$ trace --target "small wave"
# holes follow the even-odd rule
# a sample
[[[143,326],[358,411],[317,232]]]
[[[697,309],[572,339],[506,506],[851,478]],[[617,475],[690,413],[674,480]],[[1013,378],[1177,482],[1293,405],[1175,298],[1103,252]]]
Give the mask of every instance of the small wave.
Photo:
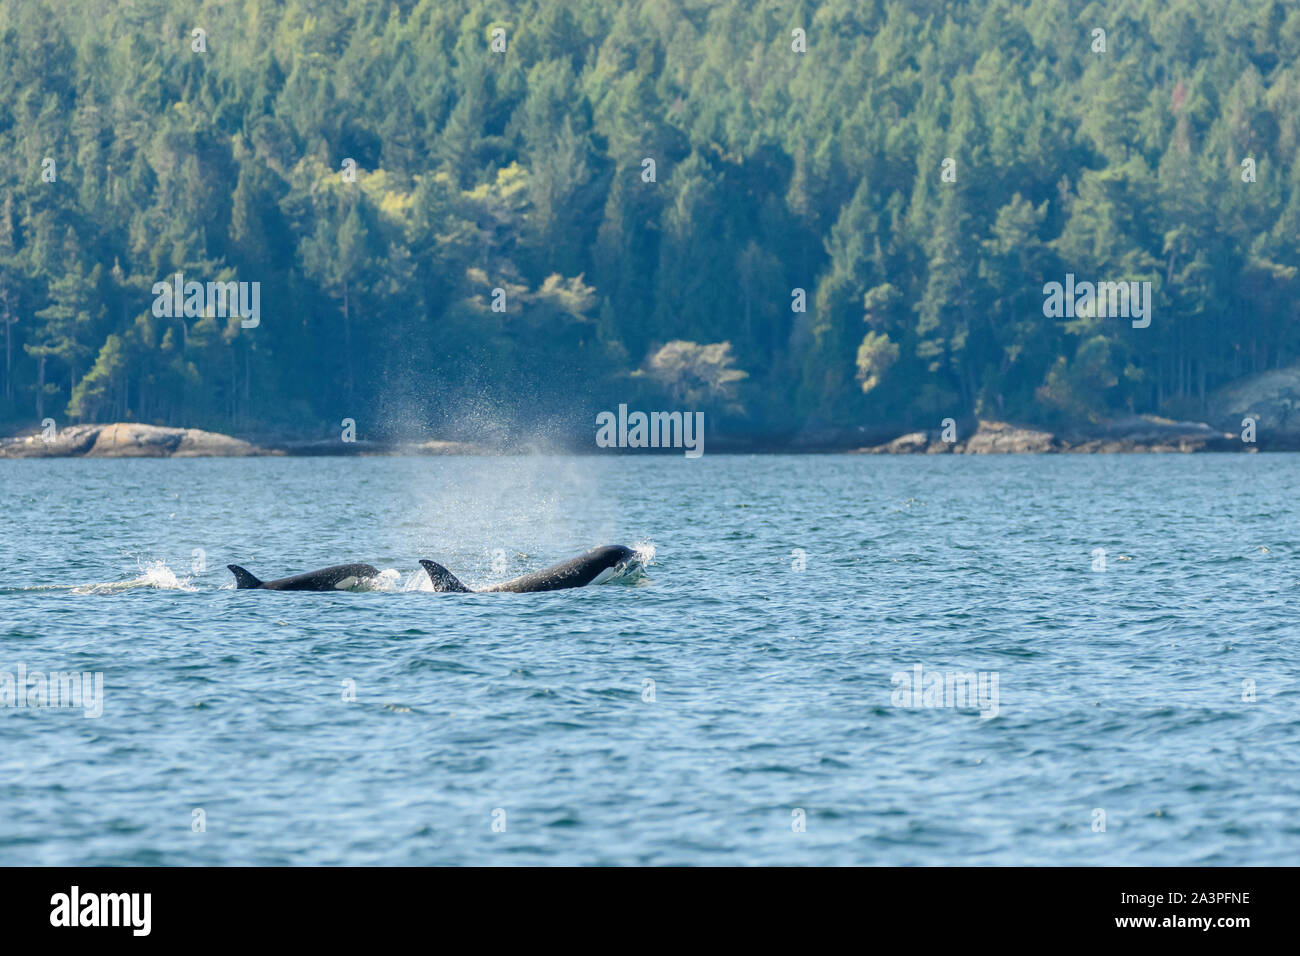
[[[135,578],[123,581],[90,584],[73,587],[71,593],[92,595],[113,594],[138,588],[151,588],[165,590],[197,591],[190,577],[178,577],[167,565],[165,561],[159,560],[149,562],[139,561],[140,575]]]

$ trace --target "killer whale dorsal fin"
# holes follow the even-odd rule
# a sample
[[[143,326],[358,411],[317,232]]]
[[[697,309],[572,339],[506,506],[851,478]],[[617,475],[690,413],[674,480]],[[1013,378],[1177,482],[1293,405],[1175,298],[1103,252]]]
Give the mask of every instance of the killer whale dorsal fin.
[[[262,581],[242,567],[232,564],[227,567],[235,576],[237,589],[251,589],[260,588],[263,583]]]
[[[443,566],[431,560],[423,559],[418,563],[427,571],[435,592],[473,593],[461,582]]]

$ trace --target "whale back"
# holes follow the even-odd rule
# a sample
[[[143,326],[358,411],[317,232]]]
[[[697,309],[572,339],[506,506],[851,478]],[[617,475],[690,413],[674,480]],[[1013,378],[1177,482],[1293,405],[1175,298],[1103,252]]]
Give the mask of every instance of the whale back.
[[[603,580],[615,571],[619,565],[627,563],[636,559],[636,552],[623,546],[611,545],[597,548],[575,558],[491,587],[483,590],[494,592],[532,592],[556,590],[580,587]]]
[[[378,576],[378,570],[371,565],[359,563],[332,566],[270,581],[262,581],[241,567],[233,565],[228,566],[235,576],[237,589],[258,589],[285,591],[320,591],[343,590],[353,587],[362,581]]]

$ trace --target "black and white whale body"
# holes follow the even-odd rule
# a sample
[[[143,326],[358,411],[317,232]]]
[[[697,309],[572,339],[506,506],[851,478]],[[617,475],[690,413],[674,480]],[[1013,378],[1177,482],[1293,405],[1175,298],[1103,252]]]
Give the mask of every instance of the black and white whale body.
[[[548,591],[580,587],[591,584],[597,584],[629,575],[641,569],[642,560],[636,551],[623,546],[611,545],[597,548],[575,558],[494,586],[482,589],[483,592],[527,592]],[[431,560],[420,560],[421,564],[429,575],[435,591],[467,593],[472,591],[441,565]]]
[[[379,570],[368,564],[355,563],[332,566],[270,581],[262,581],[242,567],[235,565],[228,565],[229,570],[235,575],[237,589],[260,589],[286,591],[321,591],[344,590],[354,587],[363,580],[378,576]]]

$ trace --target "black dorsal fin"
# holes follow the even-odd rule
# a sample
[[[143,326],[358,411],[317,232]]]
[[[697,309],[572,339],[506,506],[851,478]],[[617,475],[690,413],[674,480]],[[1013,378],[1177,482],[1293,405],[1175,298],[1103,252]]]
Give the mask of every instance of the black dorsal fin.
[[[429,560],[421,560],[420,564],[427,572],[433,585],[434,591],[443,592],[472,593],[469,589],[444,567],[436,562]]]
[[[232,564],[227,567],[235,576],[237,589],[251,589],[260,588],[263,583],[262,581],[242,567]]]

